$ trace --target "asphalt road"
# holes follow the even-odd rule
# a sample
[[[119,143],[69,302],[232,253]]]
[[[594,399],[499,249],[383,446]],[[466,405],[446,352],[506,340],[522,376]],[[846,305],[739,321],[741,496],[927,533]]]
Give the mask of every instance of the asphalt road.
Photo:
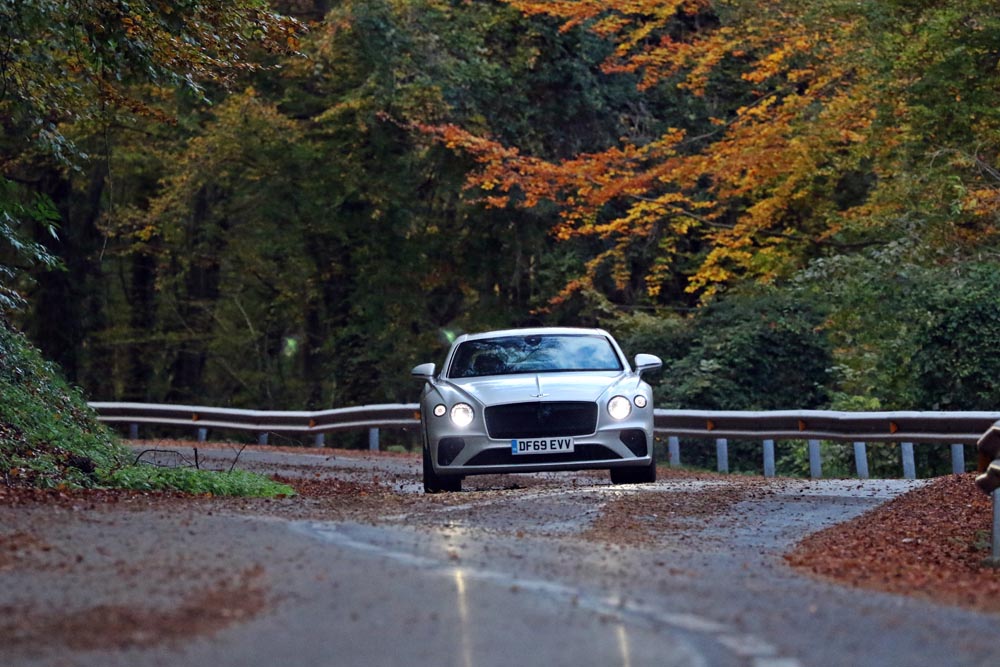
[[[340,513],[335,505],[303,507],[298,500],[266,503],[173,503],[168,506],[68,508],[54,512],[24,508],[2,513],[7,535],[40,531],[36,539],[46,545],[30,563],[0,559],[0,618],[26,609],[32,624],[7,625],[14,640],[0,642],[0,664],[13,666],[166,665],[216,667],[382,665],[480,667],[520,665],[722,666],[787,667],[814,665],[990,665],[997,617],[904,597],[847,589],[807,578],[788,567],[781,556],[804,535],[867,510],[909,487],[912,481],[781,481],[733,496],[741,481],[669,480],[646,486],[611,487],[602,476],[568,474],[466,481],[471,490],[448,497],[422,495],[418,490],[418,461],[407,458],[244,452],[239,465],[323,480],[377,481],[389,491],[365,501],[359,510]],[[182,624],[183,631],[121,641],[44,641],[23,626],[39,627],[63,614],[101,619],[105,609],[183,608],[194,593],[221,590],[221,601],[244,599],[245,614],[234,601],[233,619],[208,617],[202,630]],[[227,468],[235,452],[219,450],[201,457]],[[629,502],[620,530],[606,520]],[[83,624],[73,632],[102,632]]]

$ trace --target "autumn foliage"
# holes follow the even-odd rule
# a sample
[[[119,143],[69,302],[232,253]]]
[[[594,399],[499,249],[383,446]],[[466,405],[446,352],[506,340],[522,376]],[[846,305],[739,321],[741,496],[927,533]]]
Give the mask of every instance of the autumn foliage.
[[[997,133],[956,136],[978,122],[973,109],[958,109],[957,125],[946,128],[926,123],[923,81],[937,55],[915,51],[940,38],[942,30],[968,31],[973,44],[987,33],[982,20],[946,7],[909,10],[894,3],[870,10],[837,2],[732,3],[703,0],[617,0],[598,2],[508,0],[525,14],[561,22],[561,30],[589,30],[616,44],[601,68],[606,75],[632,76],[638,89],[687,98],[710,112],[706,119],[670,118],[658,136],[638,142],[624,135],[618,145],[564,159],[547,159],[452,124],[419,126],[451,148],[468,152],[478,165],[466,184],[489,207],[535,207],[544,199],[558,203],[560,219],[553,232],[557,238],[596,237],[606,242],[604,251],[590,260],[587,275],[569,285],[563,295],[589,283],[600,268],[610,271],[619,287],[641,271],[648,298],[656,301],[666,277],[679,270],[680,252],[695,254],[686,290],[707,297],[728,284],[747,279],[770,281],[789,275],[823,252],[869,243],[919,211],[926,232],[939,244],[976,244],[994,238],[1000,180],[994,165]],[[985,81],[952,80],[955,101],[961,104],[964,88],[996,84],[996,51],[971,54],[994,67]],[[899,21],[912,40],[901,40],[879,31],[885,21]],[[656,247],[651,259],[636,265],[636,247]],[[939,190],[943,177],[956,185],[951,192]]]
[[[1000,193],[1000,18],[987,0],[891,0],[863,4],[844,0],[507,0],[493,3],[404,0],[274,3],[285,10],[305,9],[308,29],[252,0],[177,3],[76,0],[0,5],[0,107],[0,302],[44,353],[96,398],[298,409],[413,399],[407,369],[438,354],[461,332],[535,324],[604,326],[627,344],[665,358],[657,405],[727,409],[992,409],[997,403],[996,232]]]

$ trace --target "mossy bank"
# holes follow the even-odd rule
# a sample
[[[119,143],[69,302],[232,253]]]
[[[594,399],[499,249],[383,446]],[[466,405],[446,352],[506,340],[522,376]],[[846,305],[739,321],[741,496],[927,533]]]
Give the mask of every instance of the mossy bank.
[[[259,475],[238,471],[224,473],[187,469],[166,469],[133,464],[133,457],[110,430],[100,424],[79,391],[69,386],[54,365],[44,360],[22,335],[0,319],[0,482],[8,487],[34,488],[90,488],[105,487],[147,490],[171,490],[219,495],[260,496],[293,495],[293,490]]]

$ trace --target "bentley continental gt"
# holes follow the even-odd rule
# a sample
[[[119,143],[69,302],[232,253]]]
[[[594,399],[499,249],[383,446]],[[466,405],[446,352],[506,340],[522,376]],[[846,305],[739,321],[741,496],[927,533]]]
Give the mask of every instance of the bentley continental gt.
[[[656,472],[653,444],[654,415],[651,388],[640,376],[662,366],[660,358],[647,354],[637,354],[632,367],[612,335],[600,329],[556,328],[532,328],[496,331],[461,336],[454,341],[438,374],[432,362],[413,367],[412,376],[424,381],[420,407],[423,436],[423,484],[426,492],[459,491],[465,475],[595,469],[609,469],[612,484],[655,482]]]

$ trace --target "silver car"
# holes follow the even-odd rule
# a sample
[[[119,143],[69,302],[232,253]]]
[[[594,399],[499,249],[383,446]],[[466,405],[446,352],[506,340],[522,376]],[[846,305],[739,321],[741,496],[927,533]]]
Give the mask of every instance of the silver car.
[[[662,367],[658,356],[637,354],[633,370],[612,335],[600,329],[554,328],[533,328],[498,331],[460,336],[452,345],[439,375],[431,362],[413,368],[412,375],[425,381],[420,403],[423,432],[423,476],[425,492],[460,491],[464,475],[609,468],[612,483],[655,482],[656,471],[653,447],[653,406],[650,386],[641,379],[641,373]]]

